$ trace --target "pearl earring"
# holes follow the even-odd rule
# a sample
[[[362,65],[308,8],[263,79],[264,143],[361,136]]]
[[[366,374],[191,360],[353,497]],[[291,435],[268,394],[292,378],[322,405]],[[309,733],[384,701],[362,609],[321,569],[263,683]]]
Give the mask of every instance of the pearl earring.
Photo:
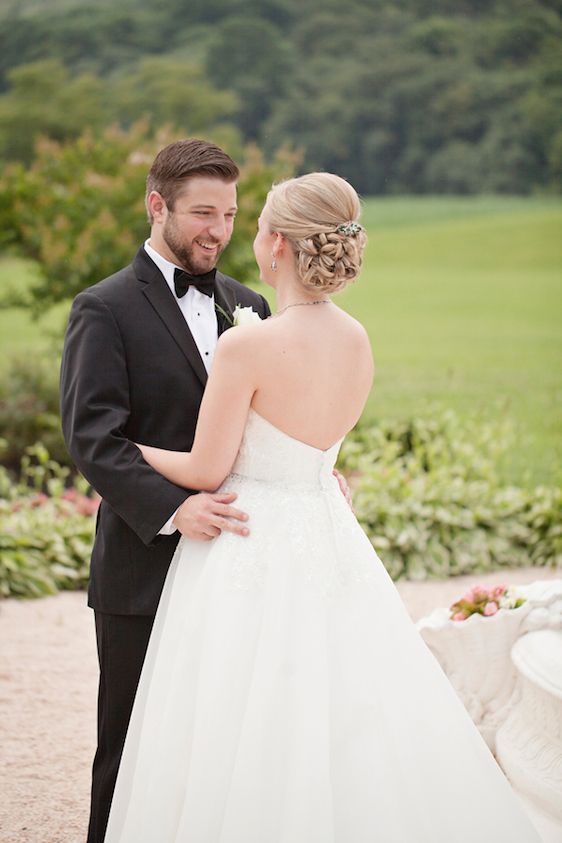
[[[276,270],[277,272],[277,262],[274,256],[271,262],[271,270],[275,272]]]

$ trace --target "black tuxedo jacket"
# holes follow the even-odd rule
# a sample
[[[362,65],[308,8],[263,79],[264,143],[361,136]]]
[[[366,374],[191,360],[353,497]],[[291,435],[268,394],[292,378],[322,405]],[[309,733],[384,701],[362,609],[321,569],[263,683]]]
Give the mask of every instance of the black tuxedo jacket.
[[[191,492],[169,482],[147,465],[133,441],[174,450],[191,449],[207,374],[195,342],[174,297],[159,270],[141,246],[132,264],[79,294],[73,303],[64,345],[61,370],[61,416],[66,445],[77,467],[102,497],[91,563],[89,605],[98,611],[116,614],[154,614],[180,533],[158,537],[158,531]],[[264,318],[271,312],[265,299],[229,277],[217,271],[215,302],[230,314],[236,305],[251,306]],[[229,326],[218,312],[219,334]]]

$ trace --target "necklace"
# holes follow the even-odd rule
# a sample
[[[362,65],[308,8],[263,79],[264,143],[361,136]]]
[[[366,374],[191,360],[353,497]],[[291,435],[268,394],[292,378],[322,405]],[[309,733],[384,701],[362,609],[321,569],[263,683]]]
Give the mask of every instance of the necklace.
[[[291,307],[312,305],[327,304],[331,303],[331,300],[328,299],[324,300],[317,300],[302,302],[297,302],[287,305],[280,310],[273,315],[278,316]]]

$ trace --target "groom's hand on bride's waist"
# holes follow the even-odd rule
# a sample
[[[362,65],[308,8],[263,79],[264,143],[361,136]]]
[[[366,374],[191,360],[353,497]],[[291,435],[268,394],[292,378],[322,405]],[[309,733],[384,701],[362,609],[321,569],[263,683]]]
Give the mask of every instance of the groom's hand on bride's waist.
[[[349,487],[345,478],[340,472],[333,468],[333,474],[336,478],[340,487],[340,489],[346,500],[351,509],[353,510],[353,503],[351,493]]]
[[[248,515],[232,505],[237,496],[233,493],[208,493],[202,492],[190,496],[179,508],[174,518],[173,523],[182,534],[190,539],[208,541],[219,535],[224,529],[242,536],[247,536],[250,532],[245,523],[248,519]]]

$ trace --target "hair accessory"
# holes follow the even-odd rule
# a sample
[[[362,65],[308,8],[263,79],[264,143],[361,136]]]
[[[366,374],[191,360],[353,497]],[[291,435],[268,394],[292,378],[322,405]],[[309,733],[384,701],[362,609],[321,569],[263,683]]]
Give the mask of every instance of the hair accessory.
[[[348,236],[357,236],[363,229],[361,225],[354,221],[350,221],[350,222],[339,224],[336,229],[336,232],[344,234]]]
[[[277,262],[275,258],[273,258],[271,262],[271,270],[273,271],[277,271]]]

